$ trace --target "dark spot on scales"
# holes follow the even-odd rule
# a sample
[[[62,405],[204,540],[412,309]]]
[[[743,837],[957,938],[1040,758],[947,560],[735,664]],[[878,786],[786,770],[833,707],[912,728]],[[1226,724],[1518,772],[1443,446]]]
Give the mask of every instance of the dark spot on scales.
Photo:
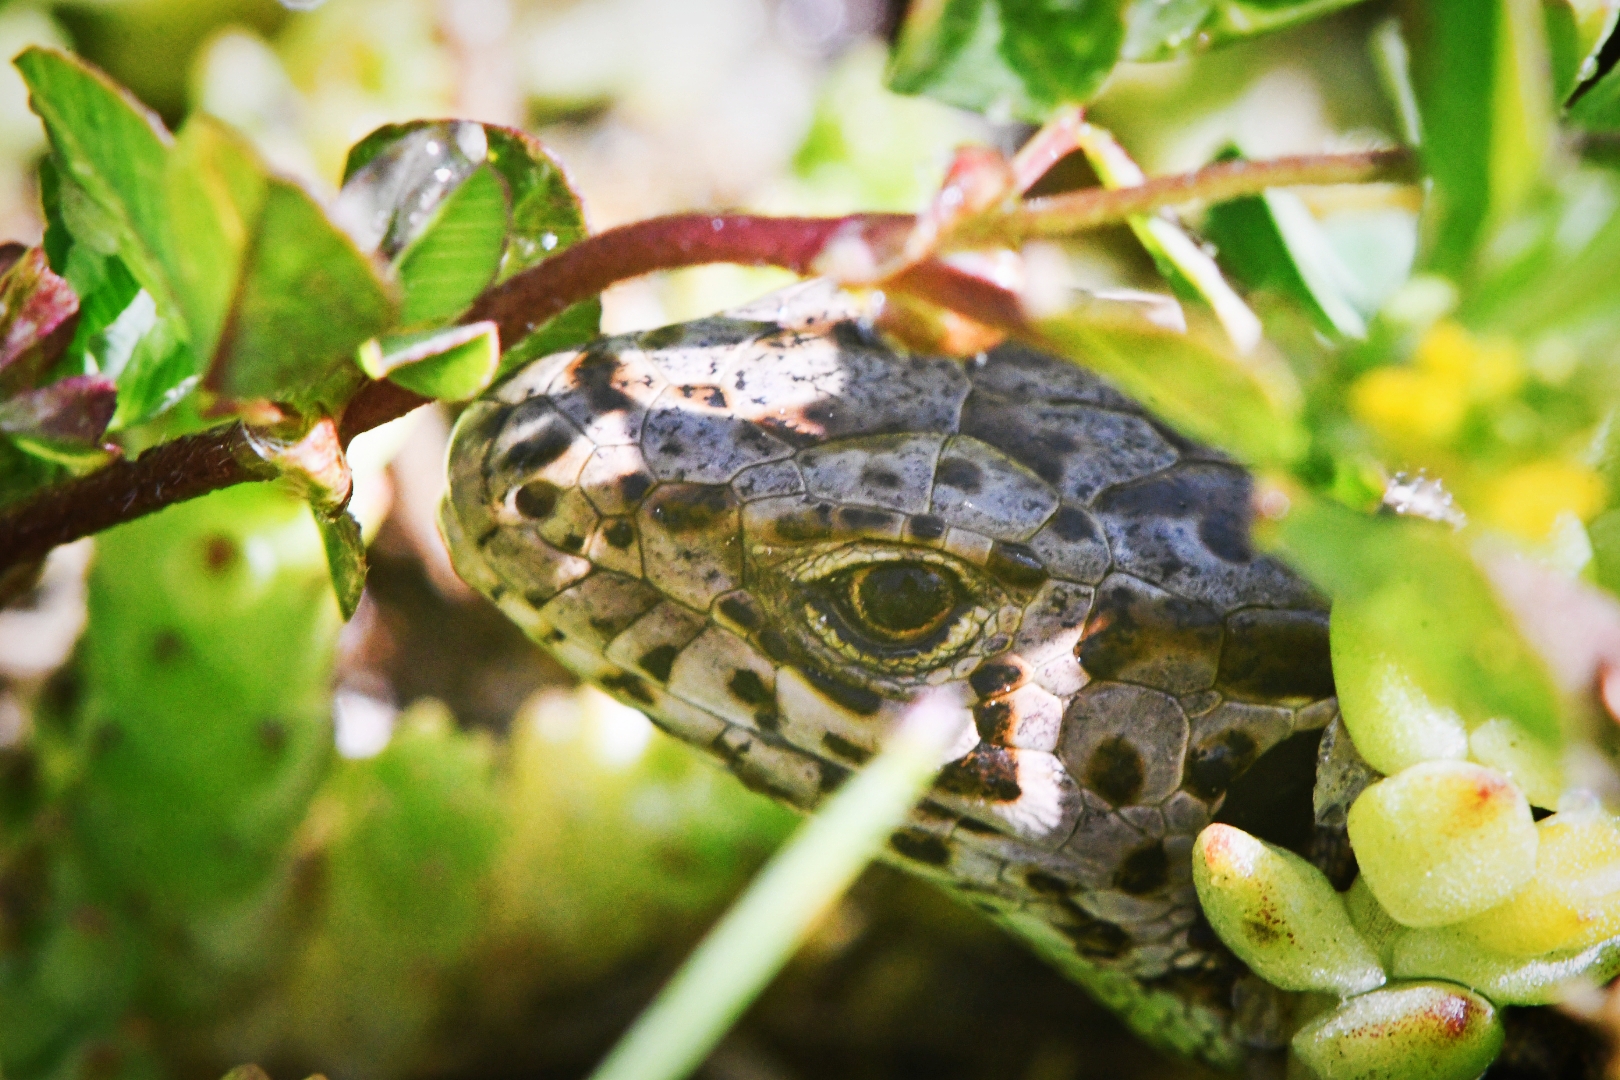
[[[773,700],[771,693],[757,673],[750,669],[738,668],[727,684],[732,695],[740,701],[751,706],[763,706],[772,704]]]
[[[1013,713],[1011,704],[1003,698],[994,698],[975,705],[972,709],[976,728],[981,740],[990,743],[1004,745],[1009,735]]]
[[[1035,589],[1045,582],[1047,575],[1043,565],[1033,550],[1023,544],[998,541],[993,544],[986,563],[986,570],[1004,584],[1015,589]]]
[[[831,732],[827,732],[822,735],[822,745],[830,752],[836,756],[857,765],[864,764],[872,757],[871,752]]]
[[[1105,580],[1098,590],[1076,653],[1083,667],[1093,679],[1136,682],[1178,694],[1209,687],[1215,661],[1222,644],[1222,624],[1214,609],[1200,602],[1165,593],[1125,575],[1114,575]]]
[[[940,517],[925,514],[912,517],[908,522],[907,531],[912,538],[924,541],[930,541],[939,539],[944,535],[946,528],[944,521]]]
[[[1169,867],[1168,857],[1161,842],[1156,841],[1131,852],[1122,862],[1114,877],[1114,884],[1120,890],[1132,895],[1143,895],[1154,892],[1167,884]]]
[[[1067,896],[1070,890],[1070,884],[1062,879],[1045,871],[1033,870],[1025,874],[1025,882],[1034,891],[1045,895],[1060,896]]]
[[[787,661],[790,657],[792,651],[786,638],[776,629],[766,629],[759,634],[758,640],[761,648],[768,658],[779,663]]]
[[[505,465],[509,470],[519,473],[533,472],[550,464],[560,458],[573,444],[576,435],[560,422],[556,422],[537,435],[511,447],[505,456]]]
[[[891,512],[851,506],[852,507],[841,507],[837,512],[838,521],[841,526],[852,531],[871,530],[885,530],[894,523],[894,516]]]
[[[1120,926],[1100,920],[1088,919],[1079,925],[1060,927],[1060,931],[1073,942],[1078,952],[1085,957],[1100,959],[1114,959],[1121,955],[1130,944],[1130,935]]]
[[[627,519],[617,519],[606,525],[603,532],[604,538],[609,545],[619,550],[626,550],[634,543],[636,536],[633,525]]]
[[[570,533],[565,536],[561,542],[560,547],[567,551],[578,552],[583,548],[585,542],[585,538],[575,533]]]
[[[589,353],[574,366],[573,377],[579,389],[583,391],[592,411],[598,414],[604,414],[628,408],[634,404],[633,400],[622,392],[614,383],[623,370],[622,362],[617,355],[609,353]]]
[[[863,485],[886,490],[896,490],[902,485],[902,478],[892,471],[884,468],[873,466],[867,466],[860,475],[859,482]]]
[[[1053,534],[1059,539],[1070,542],[1078,542],[1098,539],[1098,531],[1090,515],[1074,507],[1063,506],[1058,509],[1049,526]]]
[[[992,661],[980,665],[969,677],[969,685],[982,699],[1014,689],[1022,683],[1024,673],[1020,666],[1003,662]]]
[[[514,494],[513,503],[518,512],[530,520],[545,520],[554,513],[562,491],[554,484],[544,480],[534,480],[520,486]]]
[[[1138,751],[1129,741],[1120,736],[1112,736],[1100,742],[1094,750],[1086,767],[1085,784],[1115,806],[1126,805],[1134,802],[1141,792],[1145,776],[1144,764]]]
[[[678,392],[688,400],[701,399],[705,405],[718,409],[724,409],[728,407],[728,403],[724,393],[719,387],[710,385],[684,385],[677,388]]]
[[[851,770],[832,762],[817,758],[815,762],[819,773],[819,790],[823,793],[829,793],[835,791],[845,783],[853,774]]]
[[[671,533],[678,534],[707,530],[728,519],[735,506],[735,501],[728,487],[717,485],[671,485],[661,490],[650,511],[654,520]]]
[[[1021,796],[1021,788],[1018,783],[1016,763],[1010,752],[1003,748],[981,744],[963,758],[949,763],[943,767],[935,784],[936,789],[962,796],[1007,802],[1013,801]]]
[[[617,482],[622,496],[627,503],[633,504],[639,502],[652,488],[655,482],[653,478],[644,473],[634,472],[619,478]]]
[[[641,679],[629,673],[618,672],[602,678],[599,684],[605,689],[618,692],[643,705],[651,705],[655,700]]]
[[[655,647],[644,654],[637,662],[637,666],[660,682],[668,682],[674,662],[679,654],[679,648],[672,644],[663,644]]]
[[[874,691],[842,682],[812,668],[807,667],[800,669],[807,681],[824,697],[850,712],[862,716],[874,715],[881,707],[883,698]]]
[[[717,608],[719,612],[738,626],[749,631],[756,630],[760,623],[759,613],[750,599],[742,595],[730,595],[718,601]]]
[[[940,460],[936,473],[936,481],[940,484],[960,490],[970,494],[979,492],[982,482],[982,471],[977,464],[965,458],[947,457]]]
[[[917,829],[905,829],[893,833],[889,840],[889,846],[899,854],[914,861],[933,866],[944,866],[950,861],[950,852],[948,846],[941,838]]]
[[[1254,556],[1248,540],[1252,479],[1238,468],[1209,464],[1198,464],[1181,467],[1111,489],[1099,496],[1094,504],[1099,511],[1143,519],[1196,519],[1199,538],[1209,551],[1226,562],[1240,564],[1250,562]]]
[[[774,521],[774,531],[777,538],[789,542],[803,542],[826,539],[832,536],[832,507],[826,503],[821,503],[808,510],[784,516]]]
[[[1228,617],[1217,685],[1237,698],[1268,700],[1292,698],[1321,699],[1332,695],[1335,691],[1329,651],[1328,615],[1325,611],[1258,609],[1237,612]]]

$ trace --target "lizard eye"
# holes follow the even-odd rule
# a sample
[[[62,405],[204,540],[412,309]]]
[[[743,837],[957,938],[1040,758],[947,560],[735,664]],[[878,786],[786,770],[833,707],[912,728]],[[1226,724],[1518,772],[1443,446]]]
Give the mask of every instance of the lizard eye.
[[[902,646],[917,642],[938,630],[962,603],[962,587],[956,576],[944,568],[913,561],[890,561],[855,568],[838,575],[832,583],[834,597],[849,623],[882,643]]]
[[[772,576],[775,584],[762,590],[773,598],[767,602],[779,611],[779,624],[813,658],[851,678],[864,678],[895,686],[910,686],[950,671],[986,642],[1006,640],[988,628],[1001,617],[1007,599],[998,586],[974,567],[943,553],[859,542],[776,567]]]

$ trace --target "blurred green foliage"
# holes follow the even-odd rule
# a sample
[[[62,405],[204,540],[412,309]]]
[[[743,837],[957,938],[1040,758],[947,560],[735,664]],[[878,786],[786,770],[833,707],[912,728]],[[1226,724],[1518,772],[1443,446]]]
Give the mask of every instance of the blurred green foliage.
[[[1611,66],[1617,5],[1590,0],[1413,0],[1408,5],[1192,0],[1022,5],[1000,0],[917,0],[889,57],[888,86],[989,115],[1038,123],[1066,103],[1091,108],[1086,181],[1129,185],[1147,170],[1279,152],[1266,131],[1296,121],[1290,87],[1318,94],[1308,143],[1398,141],[1415,119],[1427,191],[1266,192],[1175,221],[1154,215],[1064,246],[1077,301],[1040,321],[1051,342],[1114,379],[1184,429],[1263,471],[1264,536],[1335,598],[1334,659],[1346,704],[1391,665],[1472,726],[1500,717],[1548,747],[1587,732],[1475,562],[1479,542],[1496,542],[1573,580],[1620,592],[1615,273],[1620,260],[1620,186],[1603,143],[1620,124],[1620,78]],[[77,692],[40,696],[26,781],[7,781],[0,838],[0,1066],[8,1077],[167,1076],[265,1054],[347,1076],[423,1074],[439,1067],[459,1010],[523,1013],[523,994],[567,994],[636,964],[709,917],[790,826],[783,813],[710,769],[598,696],[558,692],[529,706],[502,739],[458,727],[452,706],[426,699],[406,709],[376,756],[342,760],[332,751],[331,682],[341,632],[323,537],[295,496],[254,484],[174,508],[99,538],[84,641],[64,678]],[[338,410],[368,374],[442,400],[462,400],[526,360],[595,335],[602,309],[586,301],[515,343],[452,326],[479,292],[583,238],[585,216],[556,156],[530,137],[496,124],[420,120],[386,124],[348,148],[355,118],[444,113],[451,68],[424,5],[332,4],[309,17],[254,4],[138,3],[61,8],[65,33],[176,124],[175,135],[114,81],[66,52],[34,47],[17,61],[51,142],[38,177],[48,262],[20,260],[3,281],[5,309],[63,316],[63,288],[78,298],[72,337],[8,336],[0,373],[0,507],[105,462],[105,441],[131,452],[279,401],[312,418]],[[872,46],[835,68],[796,143],[792,181],[761,200],[788,210],[911,209],[925,199],[950,143],[986,126],[876,88]],[[1390,477],[1422,470],[1443,478],[1468,528],[1377,516]],[[278,171],[290,86],[314,101],[294,142],[332,175],[346,152],[341,191],[316,194]],[[235,100],[208,66],[232,49],[270,67],[253,100]],[[187,68],[169,57],[201,49],[194,93],[249,131],[188,111]],[[1146,288],[1181,298],[1187,329],[1153,320],[1162,305],[1118,298]],[[277,40],[214,36],[239,17]],[[1293,53],[1326,69],[1309,82]]]

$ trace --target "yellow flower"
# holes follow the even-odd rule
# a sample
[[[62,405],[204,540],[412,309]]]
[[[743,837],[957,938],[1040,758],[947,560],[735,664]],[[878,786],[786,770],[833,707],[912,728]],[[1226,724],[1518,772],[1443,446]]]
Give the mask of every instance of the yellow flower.
[[[1468,402],[1462,387],[1450,379],[1416,367],[1403,366],[1378,368],[1364,374],[1350,389],[1350,410],[1356,418],[1387,438],[1401,442],[1416,440],[1428,443],[1446,443],[1456,434],[1466,414]]]
[[[1514,393],[1523,381],[1523,362],[1511,342],[1477,338],[1455,321],[1443,320],[1435,324],[1419,342],[1408,365],[1377,368],[1365,374],[1350,389],[1351,414],[1385,437],[1397,442],[1447,443],[1458,433],[1471,404],[1495,401]]]
[[[1605,495],[1605,486],[1600,476],[1590,467],[1559,459],[1545,459],[1515,466],[1488,483],[1482,502],[1482,516],[1493,524],[1531,540],[1541,540],[1547,537],[1560,514],[1567,512],[1584,521],[1601,509]]]

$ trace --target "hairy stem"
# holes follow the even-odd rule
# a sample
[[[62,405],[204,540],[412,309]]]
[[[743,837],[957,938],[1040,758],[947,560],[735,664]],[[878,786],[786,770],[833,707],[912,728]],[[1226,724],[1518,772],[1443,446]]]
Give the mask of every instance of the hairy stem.
[[[787,218],[726,214],[681,214],[639,222],[598,233],[483,293],[461,321],[495,321],[502,341],[513,344],[554,316],[614,284],[655,271],[717,263],[780,267],[802,274],[815,272],[830,250],[865,247],[878,267],[897,256],[916,221],[911,215],[865,214],[834,218]],[[80,479],[57,485],[0,512],[0,573],[37,561],[55,547],[176,503],[242,482],[273,478],[277,471],[254,453],[241,423],[174,440]],[[1407,150],[1386,150],[1216,164],[1186,175],[1156,178],[1131,188],[1082,190],[988,211],[957,223],[942,241],[951,248],[990,244],[1013,246],[1030,239],[1072,235],[1171,205],[1224,200],[1277,187],[1411,179],[1415,159]],[[1029,332],[1015,295],[932,259],[906,266],[881,283],[887,289],[906,292],[990,326],[1017,334]],[[426,403],[426,399],[387,382],[370,382],[351,399],[340,422],[342,442]]]

